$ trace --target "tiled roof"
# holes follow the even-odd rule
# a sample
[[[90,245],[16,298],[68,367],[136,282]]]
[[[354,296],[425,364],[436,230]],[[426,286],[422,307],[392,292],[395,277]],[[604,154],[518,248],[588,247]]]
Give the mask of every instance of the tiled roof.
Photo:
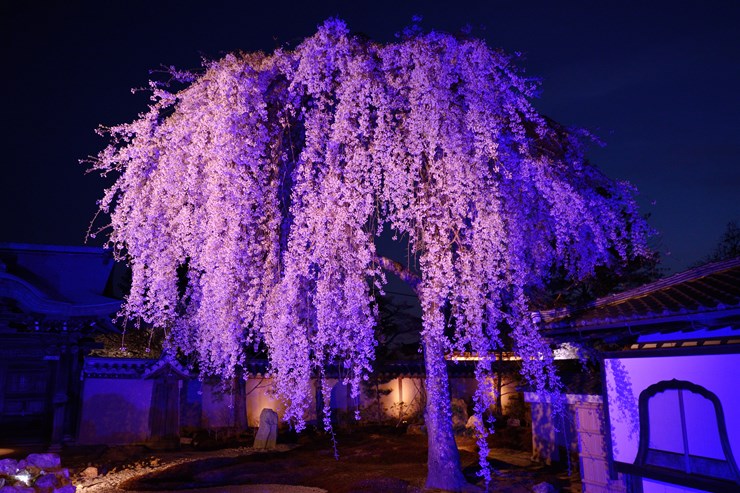
[[[636,328],[638,332],[644,333],[651,330],[665,332],[700,328],[711,329],[740,324],[740,257],[698,267],[619,294],[611,295],[582,306],[533,313],[533,318],[538,321],[546,334],[553,335],[572,333],[600,332],[611,329]]]
[[[104,357],[86,357],[84,361],[83,374],[85,378],[142,379],[153,378],[167,370],[184,378],[195,377],[171,356],[165,355],[158,359],[150,358],[126,358]]]
[[[135,379],[143,378],[148,369],[157,363],[158,360],[153,359],[133,358],[86,357],[84,361],[83,374],[84,378],[112,378]]]
[[[690,348],[695,348],[700,347],[704,348],[732,346],[736,345],[740,348],[740,337],[723,337],[711,339],[694,339],[671,341],[663,341],[635,342],[630,347],[631,350],[642,350]]]
[[[0,300],[0,326],[26,326],[40,320],[65,321],[76,318],[88,321],[93,320],[106,324],[120,308],[121,300],[106,296],[106,286],[114,264],[112,256],[101,248],[0,243]]]

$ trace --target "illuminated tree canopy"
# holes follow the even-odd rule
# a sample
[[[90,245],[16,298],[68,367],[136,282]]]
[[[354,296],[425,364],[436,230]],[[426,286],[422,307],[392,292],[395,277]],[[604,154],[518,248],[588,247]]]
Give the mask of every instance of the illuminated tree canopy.
[[[423,340],[430,406],[436,403],[440,428],[450,409],[444,355],[455,349],[487,354],[501,347],[500,327],[511,327],[516,351],[523,359],[524,375],[544,388],[553,382],[550,352],[529,316],[527,288],[544,283],[554,268],[565,268],[572,277],[586,276],[594,267],[645,253],[646,226],[639,216],[629,184],[613,182],[584,160],[580,138],[539,115],[530,103],[535,84],[520,75],[509,58],[476,39],[459,39],[448,34],[410,32],[395,43],[379,44],[352,36],[340,20],[329,20],[294,50],[233,54],[207,64],[202,75],[176,74],[188,86],[174,93],[154,83],[151,108],[132,123],[111,127],[111,144],[99,154],[94,167],[117,178],[99,204],[110,217],[109,247],[131,264],[133,281],[123,314],[170,330],[170,345],[195,354],[202,371],[230,377],[244,359],[247,347],[266,345],[278,391],[287,404],[286,417],[301,427],[309,400],[310,378],[331,363],[344,366],[354,396],[371,366],[374,351],[375,295],[385,285],[384,267],[413,279],[423,310]],[[408,244],[419,277],[376,255],[375,240],[385,227]],[[490,404],[489,361],[478,364],[477,413]]]

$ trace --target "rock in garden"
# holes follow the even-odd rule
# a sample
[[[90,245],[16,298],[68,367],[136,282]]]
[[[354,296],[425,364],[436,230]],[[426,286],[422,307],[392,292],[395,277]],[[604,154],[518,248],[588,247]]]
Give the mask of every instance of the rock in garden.
[[[542,482],[533,486],[532,491],[534,493],[556,493],[556,488],[552,485],[546,482]]]
[[[38,491],[52,493],[56,487],[62,486],[61,485],[59,480],[54,473],[48,473],[50,474],[45,474],[38,477],[33,484],[35,490]]]
[[[475,415],[471,415],[468,420],[465,426],[466,429],[471,431],[475,431],[480,427],[482,427],[482,422],[479,416]]]
[[[6,486],[0,487],[0,493],[35,493],[34,489],[30,487],[21,485],[17,485],[13,486]]]
[[[406,432],[410,435],[425,435],[427,434],[425,425],[424,424],[420,424],[414,423],[415,424],[410,424],[407,428]]]
[[[274,410],[265,407],[260,414],[260,424],[254,442],[254,448],[259,449],[274,449],[276,446],[278,415]]]
[[[97,477],[98,475],[98,469],[95,467],[90,466],[83,470],[80,474],[83,478],[88,479],[92,479]]]
[[[55,469],[61,467],[61,462],[60,458],[57,454],[49,453],[42,454],[31,454],[26,458],[26,462],[27,466],[37,467],[37,468],[45,470]]]
[[[451,402],[452,412],[452,417],[453,429],[458,430],[464,429],[468,419],[467,404],[464,399],[458,398],[452,398]]]
[[[0,462],[0,474],[5,475],[13,475],[18,469],[18,461],[11,459],[2,459]]]

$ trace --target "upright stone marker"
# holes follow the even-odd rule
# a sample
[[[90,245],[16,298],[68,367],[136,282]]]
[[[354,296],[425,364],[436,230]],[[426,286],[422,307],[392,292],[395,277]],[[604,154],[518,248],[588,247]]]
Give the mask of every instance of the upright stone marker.
[[[278,415],[274,410],[268,408],[264,408],[260,415],[260,424],[254,442],[254,448],[259,449],[274,449],[276,446]]]

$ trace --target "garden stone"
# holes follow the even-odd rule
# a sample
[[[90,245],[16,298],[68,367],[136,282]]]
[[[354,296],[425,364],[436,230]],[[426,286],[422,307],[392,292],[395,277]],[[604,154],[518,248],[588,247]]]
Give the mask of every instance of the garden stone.
[[[542,482],[535,485],[534,485],[532,489],[533,493],[556,493],[556,488],[552,485],[546,482]]]
[[[0,474],[7,475],[13,475],[18,469],[18,462],[13,459],[2,459],[0,462]]]
[[[467,404],[464,399],[458,398],[451,398],[452,415],[452,419],[453,429],[457,431],[464,429],[468,421]]]
[[[260,414],[260,424],[254,442],[254,448],[259,449],[274,449],[276,446],[278,415],[274,410],[265,407]]]
[[[53,492],[56,487],[60,486],[59,478],[57,478],[55,474],[51,473],[52,474],[45,474],[38,477],[34,483],[34,489],[41,492],[48,493]]]
[[[415,424],[410,424],[407,428],[406,432],[410,435],[425,435],[427,434],[426,430],[426,426],[424,424],[420,424],[414,423]]]
[[[29,466],[38,467],[36,468],[47,470],[52,469],[56,469],[61,467],[61,462],[60,458],[57,454],[49,453],[45,453],[43,454],[30,454],[26,459],[26,464]]]
[[[34,489],[30,487],[21,485],[17,485],[13,486],[6,486],[0,487],[0,493],[35,493]]]
[[[475,415],[471,415],[468,420],[465,426],[467,430],[475,432],[480,427],[482,427],[482,422],[479,416]]]

